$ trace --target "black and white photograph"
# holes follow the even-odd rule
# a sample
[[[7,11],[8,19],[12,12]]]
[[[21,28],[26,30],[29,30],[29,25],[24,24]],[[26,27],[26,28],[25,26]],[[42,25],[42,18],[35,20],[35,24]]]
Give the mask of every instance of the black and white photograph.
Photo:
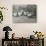
[[[37,5],[33,5],[27,4],[29,5],[13,5],[12,8],[12,15],[13,23],[36,23],[37,21]]]

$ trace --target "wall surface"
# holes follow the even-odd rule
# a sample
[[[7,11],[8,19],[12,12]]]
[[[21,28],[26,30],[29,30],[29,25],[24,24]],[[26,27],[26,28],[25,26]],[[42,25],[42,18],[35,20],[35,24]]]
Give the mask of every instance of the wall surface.
[[[3,9],[2,12],[3,10],[3,15],[4,19],[2,23],[0,23],[0,46],[2,46],[2,38],[4,38],[4,36],[3,27],[8,25],[12,28],[12,32],[10,32],[10,37],[12,33],[15,32],[17,38],[18,37],[23,37],[21,36],[25,37],[29,37],[32,33],[33,35],[33,31],[39,31],[43,32],[43,33],[45,36],[46,37],[46,0],[0,0],[0,6],[3,7],[3,6],[7,8],[8,10],[8,11]],[[18,4],[36,4],[37,6],[37,23],[13,23],[12,20],[12,7],[14,3],[15,5]],[[45,46],[46,46],[46,38],[45,39]]]

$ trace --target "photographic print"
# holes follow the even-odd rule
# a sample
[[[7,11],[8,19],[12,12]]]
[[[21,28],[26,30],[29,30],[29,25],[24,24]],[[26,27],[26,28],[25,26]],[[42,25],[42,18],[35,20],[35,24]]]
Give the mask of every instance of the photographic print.
[[[13,5],[12,9],[12,13],[13,23],[36,23],[37,21],[37,5]]]

